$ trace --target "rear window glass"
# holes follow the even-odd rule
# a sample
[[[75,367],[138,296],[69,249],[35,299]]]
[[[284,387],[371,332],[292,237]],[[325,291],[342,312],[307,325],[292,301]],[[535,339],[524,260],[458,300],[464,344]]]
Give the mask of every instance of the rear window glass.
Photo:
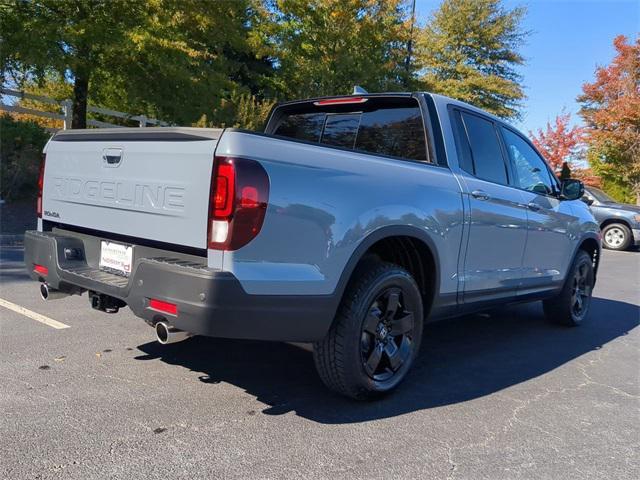
[[[319,142],[322,134],[326,115],[325,113],[313,113],[311,114],[296,114],[288,116],[281,122],[274,134],[308,141]]]
[[[426,160],[425,138],[421,114],[419,108],[414,108],[400,108],[379,110],[363,113],[356,141],[356,149],[374,153],[418,160]]]
[[[420,109],[414,99],[404,99],[400,102],[392,103],[387,99],[377,101],[373,99],[365,104],[351,105],[340,105],[332,108],[326,108],[324,112],[304,113],[292,112],[287,115],[286,111],[275,128],[272,134],[286,137],[377,154],[422,161],[428,160],[425,133]],[[304,103],[300,108],[305,109],[317,108]],[[344,111],[348,108],[362,111]]]
[[[358,128],[360,121],[360,114],[330,114],[326,116],[324,128],[321,139],[321,143],[329,145],[347,148],[354,148]]]

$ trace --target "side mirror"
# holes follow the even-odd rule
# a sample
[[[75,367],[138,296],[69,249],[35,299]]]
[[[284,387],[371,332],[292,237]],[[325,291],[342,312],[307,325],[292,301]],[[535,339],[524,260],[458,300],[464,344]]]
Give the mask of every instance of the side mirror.
[[[589,206],[590,206],[594,203],[594,199],[593,199],[586,195],[583,195],[581,199],[583,202]]]
[[[584,185],[582,181],[575,179],[567,179],[562,181],[561,188],[561,198],[565,200],[576,200],[582,198],[584,195]]]

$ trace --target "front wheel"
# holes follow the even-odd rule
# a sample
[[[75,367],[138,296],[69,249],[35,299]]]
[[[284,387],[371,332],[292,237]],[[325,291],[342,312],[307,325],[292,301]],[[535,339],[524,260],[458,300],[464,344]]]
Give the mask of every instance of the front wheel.
[[[602,236],[603,246],[608,249],[621,251],[625,250],[630,246],[632,239],[632,235],[630,230],[626,225],[619,223],[613,223],[606,226],[602,231]]]
[[[387,263],[375,263],[360,275],[348,288],[340,306],[335,321],[325,338],[314,345],[314,360],[321,379],[332,390],[354,399],[368,399],[389,392],[401,382],[414,362],[420,346],[423,327],[423,308],[420,290],[411,275],[401,267]]]
[[[577,254],[571,267],[563,288],[560,294],[556,297],[544,301],[543,306],[546,317],[550,320],[556,323],[568,326],[576,326],[581,324],[586,317],[588,313],[591,301],[592,291],[594,286],[595,278],[592,258],[586,252],[581,250]]]

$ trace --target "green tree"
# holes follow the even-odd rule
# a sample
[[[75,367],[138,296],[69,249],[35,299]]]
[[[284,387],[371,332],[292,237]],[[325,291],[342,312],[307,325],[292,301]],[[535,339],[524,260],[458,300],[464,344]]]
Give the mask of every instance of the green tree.
[[[520,104],[525,97],[521,83],[522,79],[516,68],[525,62],[518,50],[527,35],[519,26],[525,13],[525,8],[506,9],[500,0],[444,0],[440,6],[432,15],[418,37],[416,56],[423,69],[422,79],[425,89],[465,101],[505,118],[518,117]]]
[[[259,5],[252,0],[201,1],[197,0],[10,0],[1,10],[3,81],[8,76],[33,88],[34,80],[42,85],[45,79],[50,83],[55,76],[60,83],[71,83],[73,87],[73,129],[86,127],[87,98],[97,105],[162,119],[181,124],[193,123],[204,114],[212,114],[234,90],[263,96],[272,67],[269,59],[255,56],[251,42],[252,18]]]
[[[112,51],[121,49],[130,31],[140,24],[145,8],[145,2],[138,0],[12,0],[2,6],[0,24],[2,35],[2,62],[3,82],[7,73],[18,79],[42,78],[52,70],[73,83],[73,128],[86,128],[86,113],[90,82],[97,69],[109,67],[104,61],[111,58]]]
[[[148,0],[149,12],[143,25],[130,35],[128,47],[108,62],[111,68],[98,71],[95,98],[97,102],[120,110],[141,113],[180,124],[190,124],[197,121],[203,114],[215,119],[215,114],[234,93],[253,94],[261,97],[266,94],[267,82],[272,70],[270,61],[264,56],[256,56],[251,42],[254,12],[252,3],[244,0],[210,1],[190,0]]]
[[[0,118],[0,199],[10,200],[35,194],[39,169],[42,157],[42,151],[50,136],[48,132],[34,122],[17,120],[4,113]]]
[[[408,75],[404,63],[409,35],[409,17],[406,3],[402,0],[275,0],[267,3],[259,29],[266,51],[274,60],[277,70],[273,88],[287,99],[304,97],[343,94],[350,93],[354,85],[360,85],[370,91],[382,91],[404,88]]]
[[[261,131],[264,127],[269,114],[275,105],[277,101],[267,99],[261,100],[250,94],[235,92],[231,93],[230,98],[220,102],[220,106],[215,110],[211,116],[203,115],[194,126],[201,127],[228,127],[239,128],[256,131]]]

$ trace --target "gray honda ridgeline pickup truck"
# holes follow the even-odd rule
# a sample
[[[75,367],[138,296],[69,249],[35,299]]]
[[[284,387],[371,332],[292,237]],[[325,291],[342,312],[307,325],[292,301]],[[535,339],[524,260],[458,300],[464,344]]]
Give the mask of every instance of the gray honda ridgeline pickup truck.
[[[112,313],[125,306],[155,328],[160,343],[171,343],[193,335],[313,343],[314,359],[320,377],[331,390],[356,398],[371,398],[394,389],[406,375],[418,354],[425,322],[515,302],[543,300],[546,317],[565,325],[579,325],[588,314],[601,248],[599,227],[582,198],[584,187],[577,179],[560,183],[527,138],[500,119],[470,105],[428,93],[388,93],[319,98],[280,104],[273,110],[264,133],[227,129],[163,128],[60,131],[46,145],[39,186],[37,231],[25,232],[25,261],[32,278],[39,281],[42,298],[51,299],[87,292],[92,308]]]

